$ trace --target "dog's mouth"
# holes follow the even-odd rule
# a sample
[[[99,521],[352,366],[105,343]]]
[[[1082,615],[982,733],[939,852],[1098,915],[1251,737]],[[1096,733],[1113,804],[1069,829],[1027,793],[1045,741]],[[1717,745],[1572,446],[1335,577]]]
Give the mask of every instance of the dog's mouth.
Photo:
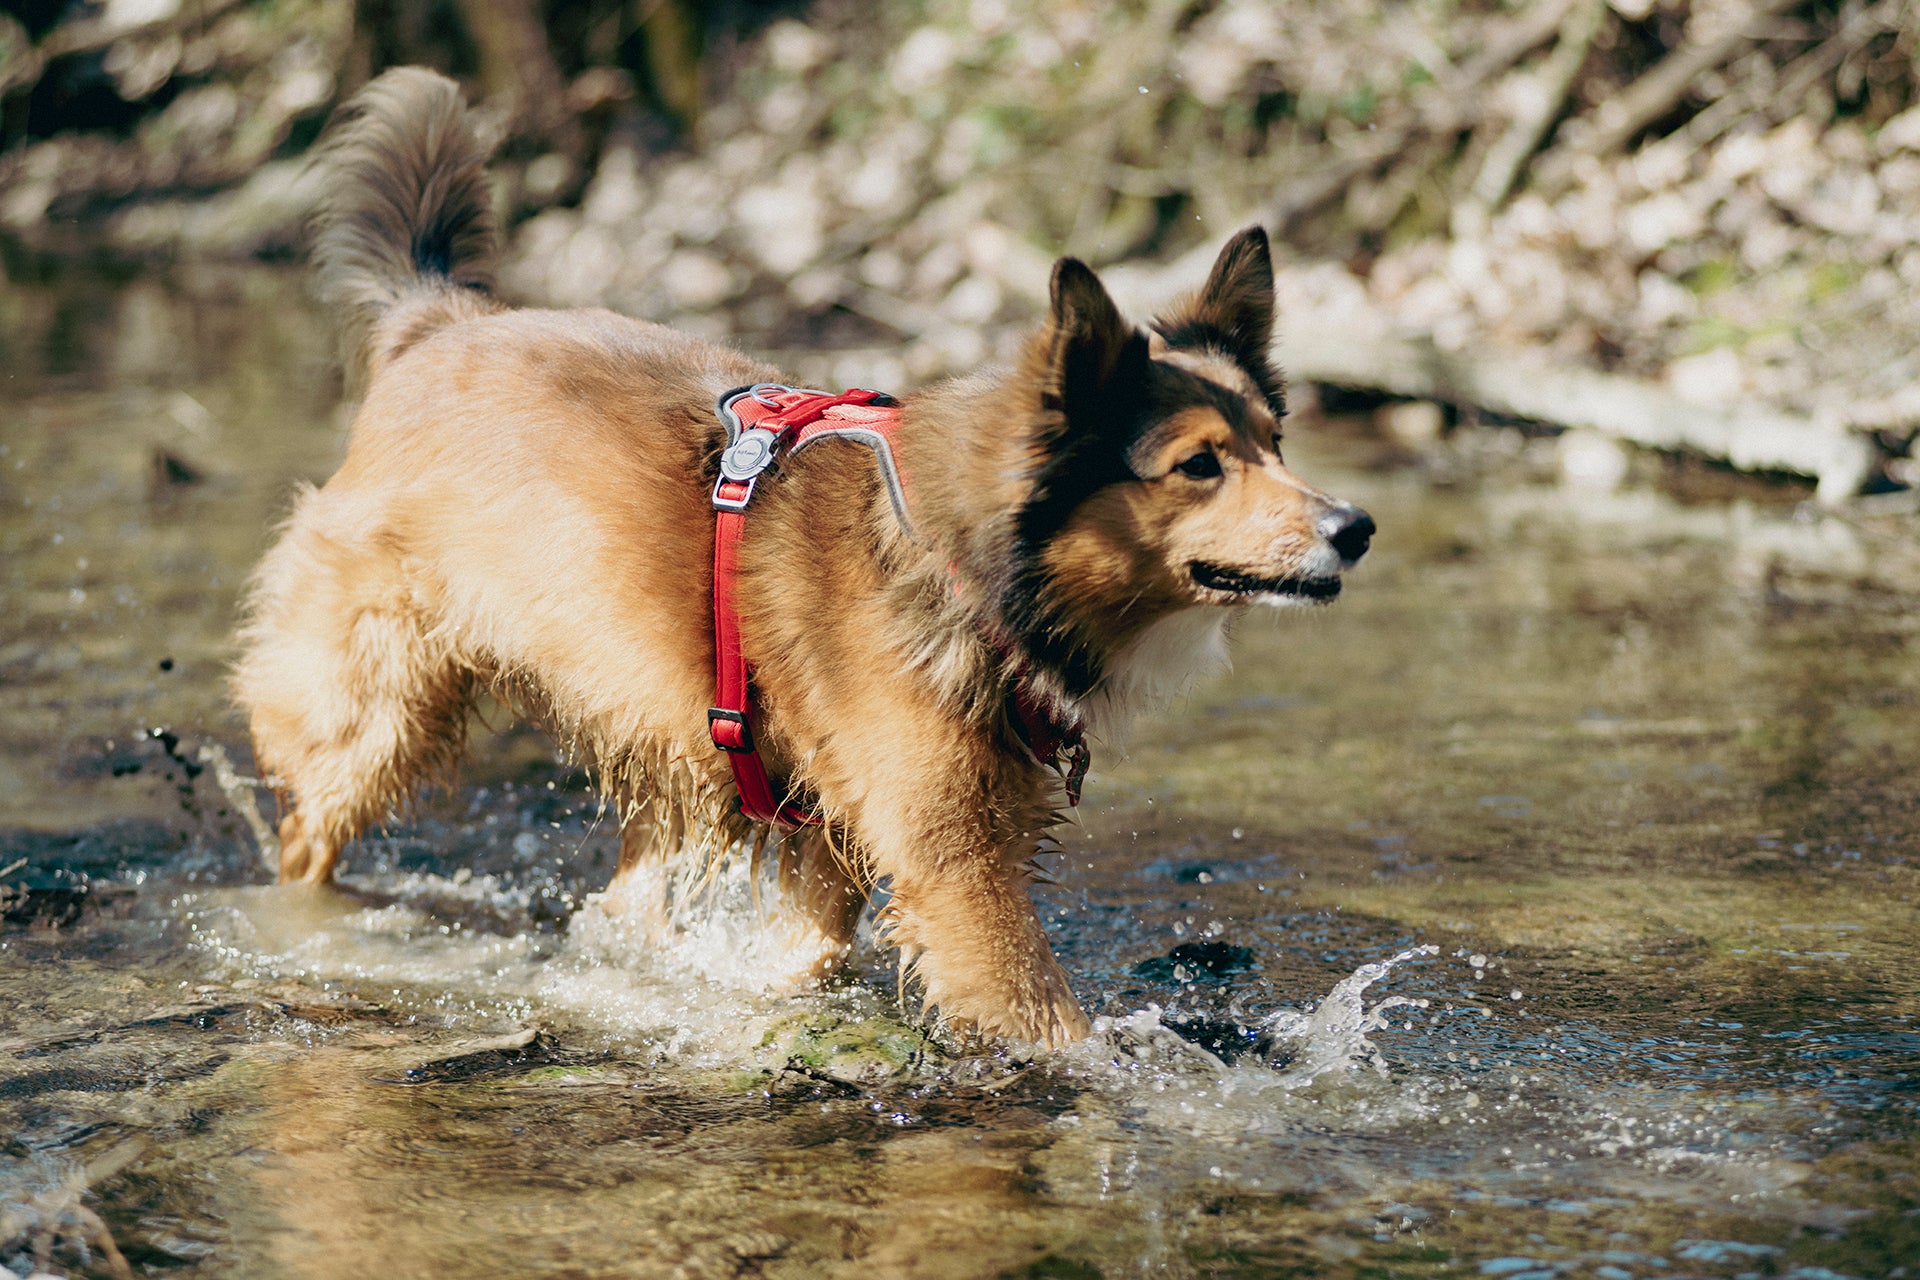
[[[1296,597],[1310,602],[1329,602],[1339,595],[1343,583],[1338,575],[1314,577],[1263,577],[1194,560],[1188,566],[1191,577],[1197,584],[1206,589],[1239,595],[1258,595],[1265,594]]]

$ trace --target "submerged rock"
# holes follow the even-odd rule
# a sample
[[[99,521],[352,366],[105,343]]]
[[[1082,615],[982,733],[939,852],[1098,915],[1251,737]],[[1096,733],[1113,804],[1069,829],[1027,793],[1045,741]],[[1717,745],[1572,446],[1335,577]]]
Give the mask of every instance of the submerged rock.
[[[1257,969],[1254,952],[1249,948],[1211,940],[1178,944],[1167,955],[1149,959],[1133,966],[1131,972],[1135,976],[1154,981],[1186,982],[1223,980],[1234,974]]]

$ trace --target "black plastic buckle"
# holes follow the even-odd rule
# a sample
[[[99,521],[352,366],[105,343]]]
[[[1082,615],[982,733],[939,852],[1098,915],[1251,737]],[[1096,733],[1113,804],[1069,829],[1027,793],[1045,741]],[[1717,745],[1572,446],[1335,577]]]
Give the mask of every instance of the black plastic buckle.
[[[716,747],[731,753],[746,754],[755,750],[751,728],[747,715],[743,712],[716,707],[710,707],[708,712],[710,737]],[[716,724],[722,721],[738,725],[741,745],[735,746],[722,741],[715,731]]]

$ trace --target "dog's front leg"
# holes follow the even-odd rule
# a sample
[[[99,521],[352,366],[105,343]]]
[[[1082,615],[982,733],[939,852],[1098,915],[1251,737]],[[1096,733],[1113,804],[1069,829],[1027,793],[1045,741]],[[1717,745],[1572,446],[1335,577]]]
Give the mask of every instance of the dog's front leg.
[[[891,897],[884,914],[885,933],[944,1020],[989,1034],[1056,1047],[1088,1035],[1091,1027],[1048,943],[1028,893],[1034,838],[1029,832],[996,832],[977,790],[967,796],[947,794],[954,807],[939,806],[939,794],[902,796],[899,806],[869,806],[861,842],[871,851],[873,870],[889,882]]]

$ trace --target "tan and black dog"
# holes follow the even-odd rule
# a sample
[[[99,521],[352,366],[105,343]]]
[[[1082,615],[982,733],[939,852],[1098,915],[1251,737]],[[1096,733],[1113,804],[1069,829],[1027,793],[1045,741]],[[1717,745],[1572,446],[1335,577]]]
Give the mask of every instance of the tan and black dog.
[[[1061,778],[1030,747],[1015,707],[1039,705],[1056,725],[1108,728],[1223,659],[1226,623],[1246,606],[1326,603],[1369,542],[1371,519],[1295,477],[1281,460],[1282,384],[1269,359],[1275,292],[1265,233],[1254,227],[1226,245],[1202,290],[1142,330],[1124,321],[1091,269],[1063,258],[1051,277],[1051,312],[1015,366],[944,383],[905,398],[893,440],[916,536],[903,531],[869,452],[843,446],[810,450],[761,482],[741,552],[738,610],[757,695],[756,739],[776,780],[826,824],[781,836],[777,855],[805,969],[822,973],[842,959],[874,885],[890,889],[881,931],[943,1019],[987,1033],[1057,1046],[1090,1030],[1028,899],[1032,858],[1057,818]],[[361,327],[369,382],[343,466],[322,488],[305,490],[253,582],[234,687],[250,720],[258,762],[282,796],[282,880],[328,881],[344,844],[456,761],[475,695],[487,690],[585,753],[622,809],[620,884],[673,860],[767,841],[736,807],[729,763],[707,734],[714,684],[712,491],[726,436],[712,406],[727,389],[781,380],[777,371],[724,347],[606,311],[511,310],[487,292],[494,241],[484,160],[452,81],[409,68],[384,74],[349,103],[323,152],[332,180],[315,250],[323,285]]]

